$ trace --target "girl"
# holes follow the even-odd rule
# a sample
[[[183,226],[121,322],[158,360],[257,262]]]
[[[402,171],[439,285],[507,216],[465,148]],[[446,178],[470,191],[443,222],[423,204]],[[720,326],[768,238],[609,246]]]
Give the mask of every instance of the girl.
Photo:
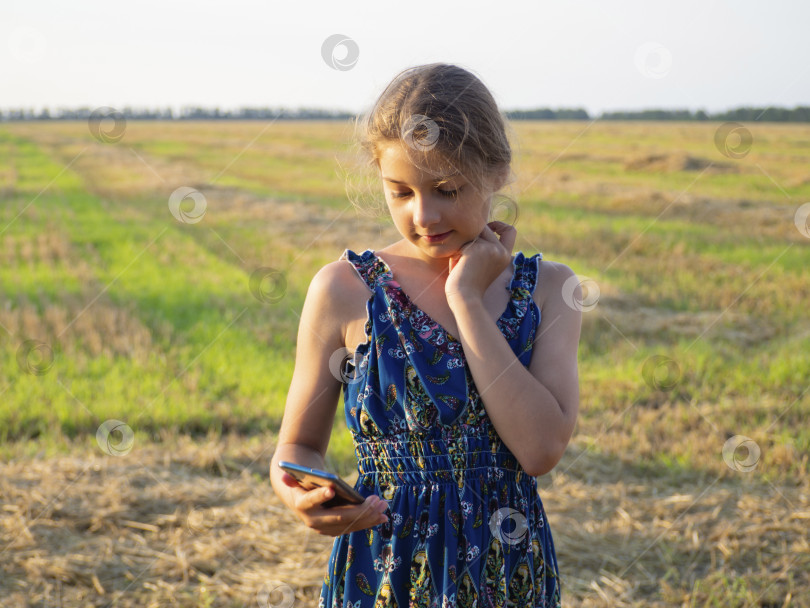
[[[362,122],[361,142],[382,182],[386,203],[402,239],[378,251],[345,251],[341,259],[323,267],[312,280],[301,316],[294,373],[271,469],[272,485],[282,500],[310,529],[335,538],[320,596],[320,608],[560,606],[560,581],[553,541],[535,479],[557,465],[572,435],[578,412],[577,352],[581,311],[563,298],[563,283],[574,275],[567,266],[512,252],[517,232],[505,222],[489,221],[493,196],[510,178],[511,153],[504,121],[490,92],[475,75],[455,65],[431,64],[405,70],[391,82]],[[361,505],[324,507],[335,491],[329,486],[307,491],[275,465],[283,459],[322,470],[340,389],[358,460],[357,490],[367,499]],[[335,372],[335,363],[347,349],[353,352],[349,375]]]

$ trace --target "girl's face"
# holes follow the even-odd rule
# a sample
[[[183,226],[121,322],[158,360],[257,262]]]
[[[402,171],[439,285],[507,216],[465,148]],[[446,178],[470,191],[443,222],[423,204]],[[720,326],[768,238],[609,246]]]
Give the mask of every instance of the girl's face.
[[[481,232],[488,221],[492,196],[502,183],[492,184],[496,188],[479,191],[461,175],[433,175],[423,171],[410,160],[403,144],[391,143],[380,149],[379,166],[387,203],[396,228],[410,244],[416,247],[423,257],[434,258],[448,258],[454,256],[462,246],[476,238]]]

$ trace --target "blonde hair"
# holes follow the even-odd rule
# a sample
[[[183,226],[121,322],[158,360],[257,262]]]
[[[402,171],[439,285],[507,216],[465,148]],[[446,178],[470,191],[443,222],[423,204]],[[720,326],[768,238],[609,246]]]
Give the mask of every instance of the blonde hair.
[[[439,175],[459,173],[480,192],[497,173],[511,170],[512,152],[507,132],[507,123],[490,91],[476,75],[459,66],[443,63],[434,63],[407,68],[396,75],[369,110],[354,120],[355,146],[361,158],[361,170],[377,172],[383,147],[400,142],[412,162],[426,172]]]

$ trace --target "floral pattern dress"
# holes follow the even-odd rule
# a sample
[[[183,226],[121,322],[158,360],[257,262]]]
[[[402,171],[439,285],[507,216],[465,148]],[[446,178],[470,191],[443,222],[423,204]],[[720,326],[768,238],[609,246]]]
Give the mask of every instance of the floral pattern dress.
[[[373,292],[367,303],[366,339],[354,352],[343,387],[346,420],[355,446],[359,475],[355,487],[364,497],[375,493],[387,501],[389,522],[335,537],[319,600],[320,608],[423,608],[560,607],[560,581],[553,540],[534,477],[528,475],[495,431],[467,366],[460,342],[411,302],[395,280],[389,266],[370,249],[359,255],[348,249],[340,258],[348,260]],[[514,256],[510,303],[496,323],[524,367],[529,365],[541,313],[533,300],[541,254],[525,257],[521,251]]]

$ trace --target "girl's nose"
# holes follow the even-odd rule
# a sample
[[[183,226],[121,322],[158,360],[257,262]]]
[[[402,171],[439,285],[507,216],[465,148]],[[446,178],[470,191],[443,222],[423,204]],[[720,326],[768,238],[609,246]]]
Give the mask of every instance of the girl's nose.
[[[436,204],[432,199],[432,194],[425,195],[414,194],[413,201],[413,224],[419,227],[427,227],[438,222],[440,218],[440,214]]]

